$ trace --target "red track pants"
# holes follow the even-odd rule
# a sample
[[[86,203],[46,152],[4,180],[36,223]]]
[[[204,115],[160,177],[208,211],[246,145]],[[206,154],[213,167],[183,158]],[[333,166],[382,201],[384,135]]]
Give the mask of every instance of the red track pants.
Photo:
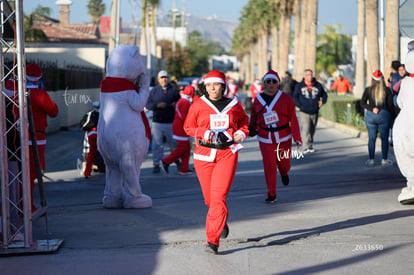
[[[233,154],[229,148],[224,150],[217,150],[216,158],[214,162],[207,162],[199,160],[194,160],[194,164],[198,178],[199,179],[203,194],[205,203],[209,208],[206,220],[206,231],[207,241],[216,245],[219,246],[220,235],[226,223],[228,215],[228,211],[226,203],[226,199],[231,187],[236,172],[238,157],[238,153]]]
[[[268,144],[260,142],[259,143],[260,148],[263,159],[264,172],[268,191],[268,195],[272,196],[276,195],[277,171],[277,167],[279,170],[281,175],[288,175],[291,165],[290,166],[292,142],[290,138],[287,142],[277,143]]]
[[[191,144],[189,140],[185,141],[177,140],[177,148],[170,153],[166,158],[165,158],[161,160],[165,163],[170,164],[174,163],[177,159],[181,158],[181,167],[180,172],[184,173],[189,171],[189,162],[191,151]]]
[[[85,177],[87,177],[91,175],[93,165],[97,149],[97,134],[90,134],[89,136],[88,134],[89,151],[87,155],[86,164],[84,174]]]
[[[37,175],[35,163],[34,158],[34,154],[32,146],[29,146],[29,150],[30,170],[30,182],[32,207],[32,211],[33,213],[36,209],[33,202],[34,180],[37,179]],[[45,145],[37,145],[40,162],[41,171],[42,170],[46,169],[45,168],[44,151],[45,153]]]

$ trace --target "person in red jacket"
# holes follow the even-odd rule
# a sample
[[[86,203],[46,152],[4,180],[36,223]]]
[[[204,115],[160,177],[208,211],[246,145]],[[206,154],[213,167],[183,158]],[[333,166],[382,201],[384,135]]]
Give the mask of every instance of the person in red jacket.
[[[183,92],[181,92],[181,97],[178,101],[176,105],[175,116],[172,126],[173,137],[177,142],[177,148],[170,153],[166,158],[161,159],[162,168],[168,175],[169,171],[169,165],[175,162],[181,157],[181,163],[180,167],[179,174],[184,175],[192,174],[189,168],[189,162],[191,150],[191,145],[189,136],[185,132],[183,126],[193,99],[195,90],[193,86],[189,85],[185,87]]]
[[[302,144],[299,125],[296,115],[294,101],[289,95],[279,90],[280,79],[277,72],[271,70],[264,75],[262,80],[264,89],[262,93],[258,94],[252,106],[251,120],[250,125],[257,130],[257,137],[263,159],[264,170],[267,186],[267,194],[266,203],[273,203],[277,201],[276,185],[277,167],[281,173],[282,182],[286,187],[289,183],[289,178],[288,173],[290,168],[292,137],[299,147]]]
[[[58,114],[58,107],[53,101],[44,89],[39,88],[42,75],[41,67],[36,64],[32,63],[26,65],[26,71],[27,87],[29,91],[32,112],[37,145],[40,162],[41,171],[45,169],[45,161],[44,156],[46,141],[46,129],[48,124],[47,117],[56,117]],[[30,167],[30,178],[32,198],[32,211],[34,212],[36,208],[33,203],[33,196],[34,182],[37,177],[36,169],[34,159],[34,155],[31,138],[29,134]]]
[[[228,81],[227,90],[226,88],[225,94],[228,98],[232,98],[238,95],[239,91],[239,89],[236,83],[234,83],[234,79],[230,78]]]
[[[350,83],[347,78],[346,79],[343,75],[339,74],[337,78],[335,80],[333,84],[330,89],[332,91],[336,90],[338,95],[343,95],[349,92],[352,93],[353,91],[352,85]]]
[[[260,79],[256,79],[254,83],[250,86],[250,90],[252,98],[252,103],[253,103],[258,93],[262,92],[263,88],[263,86]]]
[[[85,180],[86,179],[90,177],[92,173],[93,165],[97,151],[97,127],[95,127],[90,130],[86,132],[87,141],[89,146],[89,150],[86,157],[86,163],[84,173]]]
[[[244,147],[240,143],[244,141],[248,134],[248,117],[237,97],[231,99],[224,96],[224,92],[226,87],[225,78],[225,74],[216,70],[212,70],[203,78],[205,93],[191,105],[189,112],[184,125],[185,132],[196,139],[196,146],[194,150],[194,165],[202,190],[205,203],[209,209],[206,220],[206,231],[207,241],[206,252],[214,254],[218,254],[219,241],[220,237],[227,237],[229,230],[227,223],[228,211],[226,203],[226,199],[231,187],[236,172],[238,157],[238,151]]]

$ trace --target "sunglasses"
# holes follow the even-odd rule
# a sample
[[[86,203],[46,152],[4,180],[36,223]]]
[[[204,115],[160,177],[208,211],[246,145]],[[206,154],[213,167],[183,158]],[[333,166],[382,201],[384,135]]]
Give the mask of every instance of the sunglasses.
[[[273,79],[268,79],[264,82],[267,84],[274,84],[278,83],[277,80]]]

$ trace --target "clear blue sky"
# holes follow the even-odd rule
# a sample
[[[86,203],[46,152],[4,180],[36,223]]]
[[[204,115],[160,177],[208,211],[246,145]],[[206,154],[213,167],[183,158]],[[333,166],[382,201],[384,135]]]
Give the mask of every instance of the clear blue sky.
[[[323,25],[328,25],[341,24],[343,28],[342,32],[348,34],[356,34],[357,30],[357,0],[319,0],[319,33]],[[177,9],[182,10],[186,6],[187,13],[197,16],[207,17],[210,16],[216,16],[219,18],[235,21],[239,20],[241,10],[247,4],[248,0],[176,0],[176,5]],[[90,17],[87,12],[86,7],[88,0],[72,0],[70,19],[70,23],[81,23],[90,22]],[[59,19],[59,7],[55,4],[57,0],[27,0],[23,2],[24,13],[29,14],[39,5],[51,7],[53,11],[51,17]],[[131,10],[133,6],[131,3],[137,2],[140,9],[141,0],[120,0],[121,4],[121,16],[124,22],[130,21],[132,17]],[[172,9],[173,5],[173,0],[161,0],[161,5],[160,10],[167,11]],[[105,15],[110,15],[111,4],[112,0],[104,0],[106,7]],[[140,16],[140,10],[137,10],[137,16]]]

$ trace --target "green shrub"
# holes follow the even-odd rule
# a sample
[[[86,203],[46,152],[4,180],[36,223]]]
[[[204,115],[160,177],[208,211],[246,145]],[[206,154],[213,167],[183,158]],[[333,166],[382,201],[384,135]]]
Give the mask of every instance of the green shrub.
[[[328,100],[326,104],[322,106],[319,113],[321,117],[331,121],[343,124],[347,124],[356,127],[360,130],[365,130],[365,124],[363,116],[363,111],[360,105],[360,99],[356,99],[353,95],[349,94],[340,96],[334,93],[328,93]]]

